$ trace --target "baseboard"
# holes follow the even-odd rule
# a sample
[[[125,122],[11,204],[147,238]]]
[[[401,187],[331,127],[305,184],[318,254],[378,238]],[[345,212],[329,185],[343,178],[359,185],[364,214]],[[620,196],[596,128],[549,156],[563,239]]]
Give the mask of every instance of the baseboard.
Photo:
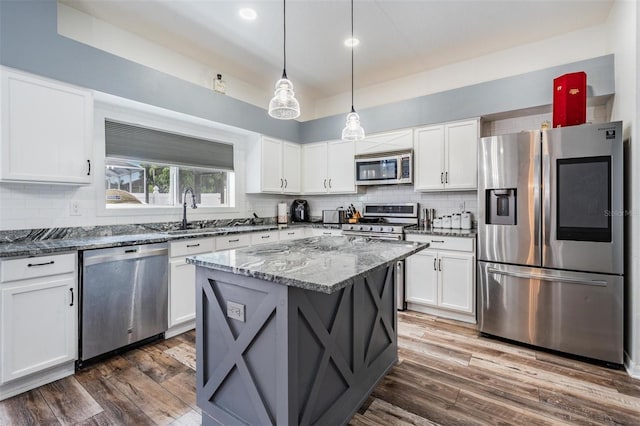
[[[427,314],[460,321],[475,324],[477,323],[476,319],[475,314],[470,314],[460,313],[443,309],[424,306],[408,302],[407,305],[407,310],[419,312]]]
[[[195,328],[195,319],[172,327],[165,332],[165,339],[167,339],[178,335],[191,330]]]
[[[41,372],[35,373],[25,377],[16,379],[1,385],[0,386],[0,401],[22,393],[46,384],[74,374],[75,372],[75,367],[74,360],[56,367],[51,368]]]
[[[640,364],[636,363],[630,358],[626,352],[625,353],[625,361],[624,365],[627,372],[629,376],[636,379],[640,379]]]

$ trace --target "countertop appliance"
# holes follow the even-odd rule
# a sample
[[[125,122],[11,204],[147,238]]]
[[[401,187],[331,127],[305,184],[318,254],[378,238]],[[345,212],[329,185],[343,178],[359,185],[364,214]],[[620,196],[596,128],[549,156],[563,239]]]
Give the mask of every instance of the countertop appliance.
[[[385,204],[378,203],[376,204],[364,204],[362,210],[362,216],[357,224],[342,224],[342,231],[344,236],[361,236],[374,239],[405,240],[404,229],[411,226],[417,226],[419,211],[417,203],[401,203]],[[405,296],[404,259],[396,263],[396,305],[398,310],[406,310]]]
[[[602,124],[592,124],[482,138],[479,151],[478,218],[478,261],[479,326],[480,332],[563,352],[618,364],[623,363],[623,150],[621,121]]]
[[[291,208],[291,212],[290,216],[292,222],[310,222],[310,210],[309,205],[307,201],[302,199],[297,199],[292,201]]]
[[[134,343],[144,341],[162,334],[168,327],[168,249],[166,243],[107,248],[81,251],[82,270],[81,283],[79,366],[88,360],[111,352]]]
[[[347,214],[347,210],[341,209],[334,210],[322,210],[322,220],[323,224],[342,224],[348,222]]]
[[[412,151],[405,151],[403,152],[396,152],[361,155],[355,156],[355,163],[356,185],[406,184],[412,183],[413,165],[413,155]]]

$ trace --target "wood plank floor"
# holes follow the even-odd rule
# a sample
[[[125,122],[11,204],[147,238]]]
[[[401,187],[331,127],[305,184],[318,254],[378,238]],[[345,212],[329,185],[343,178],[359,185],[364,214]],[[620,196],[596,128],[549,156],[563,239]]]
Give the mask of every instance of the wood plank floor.
[[[553,425],[557,424],[600,425],[640,425],[640,381],[629,378],[626,373],[479,336],[474,326],[413,312],[399,313],[399,362],[377,387],[350,423],[354,426],[397,425]],[[195,367],[194,331],[173,338],[144,346],[82,370],[74,375],[7,400],[0,402],[0,425],[200,425],[200,410],[195,404]]]

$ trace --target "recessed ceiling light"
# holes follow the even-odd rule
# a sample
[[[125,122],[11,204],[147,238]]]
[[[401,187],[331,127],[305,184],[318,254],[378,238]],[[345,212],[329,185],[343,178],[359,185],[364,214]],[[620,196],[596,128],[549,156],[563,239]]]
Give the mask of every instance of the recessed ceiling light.
[[[247,20],[254,20],[257,18],[257,14],[255,10],[250,8],[243,8],[239,10],[239,15],[242,19]]]
[[[356,38],[349,38],[344,41],[344,45],[348,47],[354,47],[359,45],[360,41]]]

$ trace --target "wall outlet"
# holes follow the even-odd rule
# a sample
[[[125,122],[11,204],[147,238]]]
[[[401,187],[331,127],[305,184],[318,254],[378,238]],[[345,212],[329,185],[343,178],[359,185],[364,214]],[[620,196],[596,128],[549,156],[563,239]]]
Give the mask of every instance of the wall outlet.
[[[230,301],[227,301],[227,317],[243,322],[245,322],[245,305]]]
[[[70,213],[69,211],[70,216],[80,216],[81,214],[80,209],[80,205],[79,201],[75,200],[72,200],[69,205],[69,207]]]

